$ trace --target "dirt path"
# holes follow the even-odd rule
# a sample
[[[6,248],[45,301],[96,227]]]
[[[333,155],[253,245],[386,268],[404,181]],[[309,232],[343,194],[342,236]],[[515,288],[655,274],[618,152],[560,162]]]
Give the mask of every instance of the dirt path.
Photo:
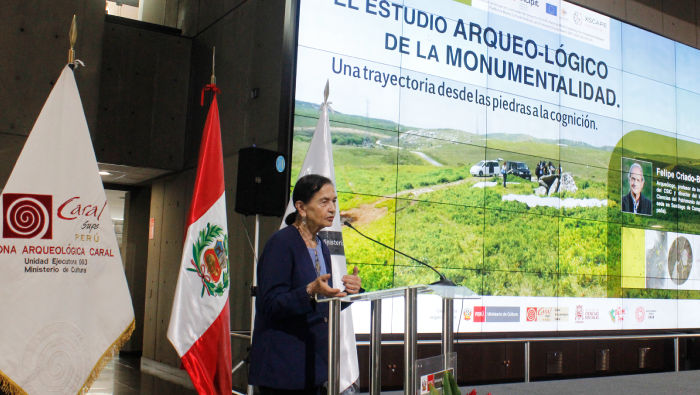
[[[369,131],[350,128],[332,127],[332,132],[337,133],[346,133],[362,135],[367,135],[380,138],[390,138],[391,136],[384,134]],[[314,127],[296,127],[294,131],[309,132],[314,132],[316,128]]]
[[[364,225],[379,219],[388,213],[388,208],[386,207],[377,208],[376,205],[388,199],[382,198],[376,202],[368,204],[363,204],[358,207],[342,212],[340,214],[343,221],[347,220],[354,225]]]
[[[438,184],[432,186],[401,191],[391,197],[397,197],[401,196],[410,195],[419,196],[426,193],[430,193],[436,191],[463,184],[471,180],[469,179],[465,179],[450,183]]]
[[[363,204],[358,207],[347,210],[340,213],[341,217],[341,221],[347,220],[353,224],[359,226],[368,224],[379,219],[388,213],[388,207],[376,207],[377,205],[386,201],[391,198],[395,198],[401,196],[412,195],[416,197],[426,193],[430,193],[439,190],[463,184],[470,180],[464,179],[455,182],[435,185],[434,186],[401,191],[391,196],[381,198],[374,202],[367,204]],[[413,205],[415,202],[411,202]]]

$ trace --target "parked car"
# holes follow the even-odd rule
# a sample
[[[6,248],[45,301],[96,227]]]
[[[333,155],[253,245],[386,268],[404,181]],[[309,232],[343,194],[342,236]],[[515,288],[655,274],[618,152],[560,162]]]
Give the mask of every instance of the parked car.
[[[522,162],[510,161],[506,161],[506,168],[510,175],[514,175],[522,178],[527,180],[531,180],[532,175],[530,170],[526,164]]]
[[[499,162],[503,160],[499,158],[495,160],[489,160],[481,161],[475,165],[471,167],[470,172],[471,176],[491,176],[500,174],[500,166]]]

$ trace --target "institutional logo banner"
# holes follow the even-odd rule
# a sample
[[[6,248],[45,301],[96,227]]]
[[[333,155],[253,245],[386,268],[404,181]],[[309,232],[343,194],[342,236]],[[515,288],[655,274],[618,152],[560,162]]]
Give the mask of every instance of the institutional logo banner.
[[[105,365],[129,338],[134,328],[134,313],[111,217],[72,68],[66,66],[43,108],[2,193],[0,228],[0,388],[11,394],[53,395],[86,393]]]

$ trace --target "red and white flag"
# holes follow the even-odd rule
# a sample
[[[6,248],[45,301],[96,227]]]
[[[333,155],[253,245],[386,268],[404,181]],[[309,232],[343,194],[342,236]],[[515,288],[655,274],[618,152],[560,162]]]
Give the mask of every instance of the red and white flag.
[[[168,331],[168,338],[182,359],[183,364],[199,394],[230,395],[232,387],[231,373],[232,367],[230,336],[228,238],[222,148],[218,106],[216,96],[218,90],[214,84],[206,86],[205,90],[211,90],[214,94],[202,137],[194,193],[187,221],[187,228],[182,259]]]

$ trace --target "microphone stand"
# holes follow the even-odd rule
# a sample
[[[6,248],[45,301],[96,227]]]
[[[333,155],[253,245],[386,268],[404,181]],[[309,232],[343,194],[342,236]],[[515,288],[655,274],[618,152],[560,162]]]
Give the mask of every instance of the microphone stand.
[[[359,234],[365,238],[370,240],[401,255],[402,255],[429,268],[439,275],[440,280],[431,284],[432,285],[455,286],[457,285],[454,282],[446,277],[430,265],[384,244],[380,242],[365,235],[351,225],[348,221],[344,221],[344,225],[345,225]]]

